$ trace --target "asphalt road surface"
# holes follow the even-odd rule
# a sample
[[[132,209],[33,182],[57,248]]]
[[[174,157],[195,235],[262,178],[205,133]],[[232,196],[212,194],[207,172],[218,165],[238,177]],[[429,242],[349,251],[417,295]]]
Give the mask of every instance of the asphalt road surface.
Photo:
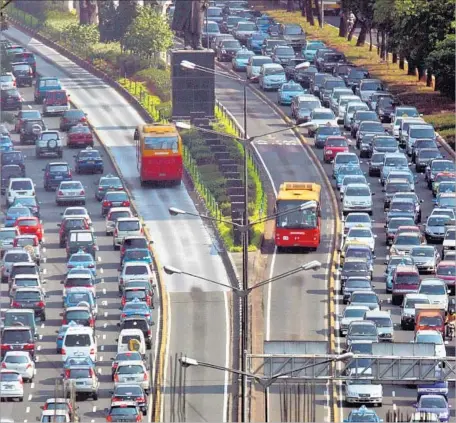
[[[184,186],[141,188],[137,174],[132,136],[134,129],[142,120],[125,99],[100,80],[46,46],[15,29],[11,28],[5,35],[13,37],[38,55],[38,72],[46,76],[58,76],[71,95],[71,100],[80,108],[86,111],[90,122],[97,130],[105,146],[110,149],[133,196],[141,216],[145,222],[153,239],[161,263],[177,267],[188,272],[229,283],[226,273],[211,234],[199,218],[187,217],[170,218],[167,207],[175,206],[190,211],[197,212]],[[182,276],[165,276],[164,280],[169,298],[167,346],[164,359],[165,385],[161,420],[218,421],[226,419],[228,373],[201,368],[186,372],[185,390],[181,390],[180,368],[175,366],[175,355],[184,354],[203,361],[214,362],[226,366],[230,366],[230,328],[229,295],[217,286]],[[61,375],[60,357],[55,356],[55,332],[60,326],[61,301],[57,300],[61,293],[60,283],[65,269],[64,253],[56,246],[57,226],[60,211],[55,207],[53,194],[44,192],[42,186],[43,168],[48,159],[34,160],[34,147],[25,147],[28,172],[37,184],[37,193],[42,203],[42,214],[45,225],[48,261],[45,265],[47,272],[49,297],[48,304],[48,317],[40,343],[41,349],[47,356],[39,354],[37,377],[33,386],[26,387],[32,395],[29,407],[25,411],[19,407],[11,411],[16,421],[33,420],[40,415],[39,407],[52,393],[55,378]],[[97,176],[82,176],[81,181],[87,186],[88,200],[87,206],[93,217],[97,231],[106,289],[106,306],[101,306],[102,313],[97,323],[100,349],[104,343],[103,360],[100,364],[102,387],[100,399],[96,402],[81,402],[80,409],[83,420],[87,421],[104,416],[102,410],[109,405],[108,390],[113,388],[108,376],[110,359],[115,353],[119,300],[117,296],[117,279],[118,253],[112,252],[112,240],[104,235],[104,222],[100,217],[99,205],[93,197]],[[33,100],[32,89],[20,89],[28,105]],[[105,153],[105,173],[113,173],[114,169]],[[46,118],[49,128],[58,128],[58,118]],[[64,160],[72,163],[74,151],[65,150]],[[9,415],[2,407],[2,415]],[[102,317],[105,310],[109,316]]]
[[[295,278],[305,278],[304,285],[279,283],[272,287],[270,325],[270,340],[319,340],[327,329],[324,318],[327,282],[318,273],[313,275],[302,274]],[[300,147],[286,132],[271,137],[265,142],[256,141],[255,145],[276,185],[285,180],[320,181],[314,165]],[[368,177],[368,160],[362,159],[361,167],[368,178],[371,189],[375,194],[373,215],[374,225],[374,232],[377,236],[375,252],[376,256],[373,283],[383,303],[382,310],[390,310],[395,326],[395,342],[410,342],[413,338],[413,331],[405,331],[400,328],[400,306],[392,306],[390,302],[391,295],[385,294],[385,282],[383,276],[387,251],[385,243],[385,215],[383,209],[383,192],[377,177]],[[248,131],[250,136],[279,128],[279,119],[270,106],[261,101],[251,92],[248,99],[248,112],[252,130]],[[410,410],[416,399],[416,390],[397,386],[384,384],[384,406],[377,411],[384,420],[386,411],[394,405]],[[242,122],[242,94],[237,87],[238,82],[217,78],[217,97]],[[300,262],[316,258],[325,263],[324,256],[329,239],[325,237],[317,254],[307,255],[279,254],[271,264],[273,273],[280,273]],[[431,212],[433,207],[431,191],[427,189],[423,174],[419,174],[416,184],[416,192],[419,198],[424,200],[422,207],[422,222]],[[322,151],[313,147],[313,138],[308,138],[305,129],[301,129],[303,134],[323,165],[335,191],[335,182],[332,178],[332,164],[323,164]],[[277,104],[277,92],[264,92],[270,101]],[[337,294],[336,313],[343,313],[342,299]],[[349,132],[345,134],[352,144],[351,151],[359,153]],[[279,106],[283,112],[290,117],[291,110],[289,106]],[[324,208],[324,220],[323,227],[329,223],[328,210]],[[454,348],[448,345],[447,354],[454,356]],[[336,346],[344,341],[337,337]],[[345,418],[349,411],[346,407],[343,411]],[[238,73],[243,79],[246,74]],[[454,399],[454,389],[450,397]],[[445,156],[443,147],[440,152]]]

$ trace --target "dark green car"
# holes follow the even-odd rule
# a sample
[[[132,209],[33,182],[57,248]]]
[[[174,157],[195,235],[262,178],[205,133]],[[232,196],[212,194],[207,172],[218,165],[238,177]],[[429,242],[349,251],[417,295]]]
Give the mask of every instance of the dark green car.
[[[109,174],[101,177],[98,183],[98,187],[95,193],[95,198],[100,202],[104,197],[107,191],[120,191],[124,190],[122,182],[119,177],[114,176]]]
[[[71,255],[79,251],[83,251],[92,255],[95,260],[96,258],[96,251],[98,251],[98,247],[96,244],[96,238],[94,234],[91,230],[75,230],[70,232],[66,241],[66,251],[67,259],[69,259]]]

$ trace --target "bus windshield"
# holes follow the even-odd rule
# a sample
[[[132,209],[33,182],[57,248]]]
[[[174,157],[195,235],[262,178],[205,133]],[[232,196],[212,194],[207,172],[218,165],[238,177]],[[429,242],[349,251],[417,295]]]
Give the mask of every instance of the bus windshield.
[[[144,139],[144,150],[172,150],[172,152],[178,152],[178,136],[155,137],[145,136]]]
[[[277,213],[284,213],[277,217],[277,227],[282,228],[317,228],[317,212],[315,208],[303,210],[297,210],[302,202],[298,201],[288,200],[282,200],[277,202]],[[286,213],[285,211],[292,209],[297,209],[291,212]]]

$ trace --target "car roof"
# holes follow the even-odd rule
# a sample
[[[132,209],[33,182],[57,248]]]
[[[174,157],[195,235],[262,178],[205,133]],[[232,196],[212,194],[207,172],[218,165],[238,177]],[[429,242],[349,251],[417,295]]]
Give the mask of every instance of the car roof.
[[[140,365],[144,366],[144,362],[141,360],[126,360],[128,361],[123,360],[125,361],[121,361],[118,363],[118,367],[123,366]]]
[[[396,268],[396,273],[412,273],[417,274],[419,273],[418,270],[415,265],[398,265]]]
[[[365,318],[368,317],[387,317],[391,318],[391,315],[389,311],[373,310],[368,310],[370,311],[366,311]]]
[[[439,284],[442,285],[446,285],[446,283],[444,280],[437,278],[429,278],[421,280],[421,284],[424,285],[435,285]]]
[[[149,264],[143,261],[131,261],[124,263],[123,267],[131,266],[135,266],[139,265],[148,267],[150,269]]]
[[[72,326],[69,325],[66,334],[85,333],[92,334],[93,336],[93,329],[90,327],[80,325],[76,325]]]
[[[138,221],[139,223],[140,219],[138,217],[132,216],[130,217],[122,217],[117,219],[117,222],[128,221]]]
[[[122,329],[120,333],[120,335],[126,335],[139,334],[143,335],[143,333],[141,329],[131,328],[127,329]]]

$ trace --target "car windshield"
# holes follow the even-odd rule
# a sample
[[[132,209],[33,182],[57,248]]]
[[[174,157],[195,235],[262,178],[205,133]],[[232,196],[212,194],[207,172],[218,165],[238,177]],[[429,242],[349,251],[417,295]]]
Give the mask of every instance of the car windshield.
[[[299,103],[299,109],[302,110],[311,110],[315,108],[320,107],[320,102],[318,101],[304,101]],[[339,128],[335,128],[339,131],[338,133],[340,133]]]
[[[66,312],[66,320],[70,321],[73,320],[83,320],[90,319],[90,312],[86,310],[71,310]]]
[[[101,158],[100,153],[97,151],[81,151],[78,156],[79,159],[97,159]]]
[[[145,290],[141,290],[137,289],[139,290],[129,290],[125,292],[125,295],[126,301],[131,301],[135,298],[141,299],[142,300],[146,299],[146,294]]]
[[[89,287],[93,285],[93,283],[90,277],[70,277],[72,278],[68,278],[66,283],[66,287]],[[90,272],[90,269],[86,271]]]
[[[442,345],[443,343],[442,338],[439,334],[435,333],[437,334],[417,334],[416,338],[416,342],[419,343],[433,343],[438,345]]]
[[[125,274],[128,275],[148,275],[148,268],[145,264],[144,266],[138,265],[133,265],[131,266],[127,266],[127,268],[125,270]]]
[[[366,262],[359,261],[356,262],[346,261],[343,266],[342,272],[346,273],[347,272],[358,272],[363,271],[367,272],[368,271],[368,267]]]
[[[389,194],[393,193],[406,191],[410,191],[411,188],[409,183],[403,182],[396,182],[392,183],[388,183],[386,187],[386,193],[390,193]]]
[[[371,321],[375,323],[377,327],[392,327],[392,323],[391,318],[387,317],[369,317],[367,320]]]
[[[453,197],[440,197],[438,201],[438,202],[441,207],[456,208],[456,197],[452,196]]]
[[[376,81],[371,81],[369,82],[363,82],[361,85],[360,90],[363,91],[375,91],[379,90],[383,91],[383,87],[381,83]]]
[[[69,133],[91,133],[91,131],[89,127],[84,125],[78,125],[71,128],[70,127]]]
[[[371,259],[371,253],[370,248],[348,248],[345,255],[345,258],[360,258]]]
[[[274,53],[277,55],[286,56],[295,56],[294,50],[290,47],[285,46],[275,47]]]
[[[415,138],[434,138],[435,134],[433,128],[411,128],[410,131],[410,137]]]
[[[29,209],[25,207],[11,207],[7,212],[7,216],[13,216],[17,217],[22,216],[31,216],[31,214]]]
[[[352,67],[348,75],[349,78],[358,79],[363,79],[368,77],[369,75],[368,71],[366,70],[360,70]]]
[[[391,138],[376,138],[374,141],[376,147],[396,147],[397,149],[397,144],[398,144],[396,140]]]
[[[410,253],[412,256],[421,257],[434,257],[434,253],[435,253],[433,248],[413,248]]]
[[[147,240],[144,238],[126,238],[128,239],[124,239],[124,244],[128,249],[135,248],[147,248]]]
[[[282,91],[295,92],[300,92],[303,90],[301,86],[297,84],[284,84],[282,87]]]
[[[367,186],[365,187],[359,187],[347,186],[345,193],[346,197],[359,196],[363,196],[361,197],[369,196],[371,195],[370,190]]]
[[[18,301],[28,301],[32,300],[33,301],[40,301],[40,293],[37,291],[21,291],[17,290],[15,296],[15,300]]]
[[[131,249],[126,252],[124,257],[125,259],[134,260],[141,260],[145,259],[150,258],[150,254],[148,250],[144,249]]]
[[[70,374],[69,378],[72,379],[76,379],[89,378],[91,377],[91,373],[90,369],[70,369]]]
[[[34,279],[16,279],[15,281],[15,285],[18,287],[35,287],[39,286],[39,283],[37,279],[33,278]]]
[[[360,175],[352,175],[350,176],[344,177],[342,185],[345,186],[355,183],[366,183],[366,180],[364,176]]]
[[[437,327],[437,328],[442,326],[443,322],[443,320],[441,316],[421,316],[420,321],[420,326]]]
[[[117,372],[119,374],[134,374],[143,373],[144,371],[143,367],[141,365],[137,365],[129,364],[130,365],[119,366]]]
[[[418,304],[430,304],[430,302],[428,299],[420,298],[408,298],[405,303],[404,308],[413,308]]]
[[[14,344],[29,343],[33,343],[32,337],[30,331],[31,330],[16,330],[12,329],[14,330],[4,330],[2,336],[2,343],[5,344]]]
[[[354,279],[356,280],[348,280],[346,283],[346,288],[355,289],[370,289],[371,287],[370,281],[366,280]]]
[[[19,375],[16,373],[0,373],[0,381],[3,382],[17,382],[19,379]]]
[[[38,225],[38,221],[35,219],[22,219],[19,221],[19,225],[22,226],[36,226]]]
[[[91,304],[91,295],[88,293],[82,293],[76,292],[78,293],[69,293],[67,296],[67,300],[68,302],[73,304],[77,304],[84,301],[90,304]]]
[[[256,25],[254,23],[244,22],[240,22],[237,26],[237,30],[242,31],[256,31],[257,29]]]
[[[140,228],[140,222],[138,221],[119,221],[118,224],[118,230],[123,231],[138,231]]]
[[[426,152],[438,153],[440,152],[436,149],[438,148],[434,140],[417,140],[415,143],[415,149],[422,149],[426,148],[429,149],[433,149],[431,150],[427,150]]]
[[[326,120],[331,120],[335,119],[334,113],[332,112],[316,112],[312,114],[312,119],[315,120],[323,120],[328,119]]]
[[[143,396],[143,392],[140,386],[128,385],[130,386],[121,386],[121,385],[116,388],[114,393],[113,396],[134,396],[138,397],[139,396]]]
[[[360,130],[364,131],[373,132],[384,132],[384,129],[381,123],[375,122],[363,122],[361,125]]]
[[[390,207],[390,211],[399,211],[410,212],[414,212],[415,208],[414,203],[410,202],[402,201],[393,201]]]
[[[368,111],[364,111],[364,110],[356,113],[356,119],[354,120],[367,121],[373,121],[377,120],[377,116],[375,112]]]
[[[346,164],[350,163],[357,164],[359,163],[358,158],[355,154],[337,154],[335,161],[338,165],[342,164]]]
[[[337,87],[345,87],[345,85],[344,81],[340,80],[327,80],[324,85],[325,90],[330,90]]]
[[[265,58],[253,58],[251,62],[252,66],[262,66],[263,64],[272,63],[272,59],[268,57],[263,57]]]
[[[100,185],[103,187],[122,187],[122,183],[120,179],[118,178],[103,178],[102,180],[101,178]]]
[[[420,402],[420,406],[421,408],[438,409],[445,409],[447,408],[447,404],[444,398],[440,396],[426,397],[428,396],[422,396]]]
[[[217,23],[213,22],[204,22],[204,27],[203,25],[204,31],[206,31],[209,33],[219,33],[219,27]]]
[[[179,140],[177,135],[175,136],[144,136],[144,150],[170,150],[177,153],[178,151],[178,142]]]
[[[23,181],[12,181],[11,184],[11,189],[16,191],[19,190],[31,190],[33,189],[33,185],[31,181],[25,180]]]
[[[324,48],[327,46],[322,42],[308,42],[306,46],[306,50],[309,51],[315,51],[322,48]]]
[[[456,266],[452,265],[439,265],[437,269],[437,275],[444,276],[455,276],[456,274]]]
[[[127,344],[132,340],[134,340],[141,341],[141,337],[138,335],[122,335],[122,336],[121,340],[122,344]]]
[[[112,406],[109,413],[110,416],[125,416],[125,417],[138,415],[138,411],[136,406],[122,405],[120,406]]]
[[[252,53],[238,53],[236,56],[236,58],[241,59],[249,59],[252,55]]]
[[[406,246],[411,245],[420,245],[421,243],[420,236],[410,235],[399,235],[396,239],[395,241],[395,245],[402,245]]]
[[[91,255],[87,254],[83,254],[77,253],[79,254],[75,254],[70,257],[70,262],[82,263],[87,262],[93,262],[93,259]]]
[[[302,28],[298,25],[286,25],[283,30],[284,35],[299,35],[303,34],[303,32]]]
[[[20,364],[28,363],[29,362],[29,358],[27,356],[19,355],[7,355],[4,359],[4,361],[5,363]]]
[[[60,190],[77,190],[82,189],[82,184],[78,181],[74,181],[76,182],[62,182],[60,185]]]
[[[325,54],[324,55],[324,61],[327,62],[336,62],[345,61],[344,55],[342,54],[331,53],[327,53]]]
[[[347,318],[363,318],[364,315],[366,311],[367,310],[363,309],[347,308],[344,313],[344,317]]]
[[[419,293],[425,294],[428,295],[445,295],[447,294],[447,290],[446,285],[442,284],[423,284],[420,286]]]
[[[331,126],[326,126],[318,128],[318,135],[340,135],[341,133],[340,128]],[[319,103],[314,103],[317,104]]]
[[[117,212],[111,212],[108,220],[115,222],[116,221],[120,218],[129,217],[131,217],[131,213],[127,211],[121,211]]]
[[[293,228],[297,229],[302,228],[316,228],[318,219],[316,208],[297,210],[301,202],[290,200],[279,200],[277,203],[277,211],[278,215],[276,224],[278,228]],[[289,211],[287,214],[286,210],[294,209],[294,211]]]
[[[450,161],[445,161],[437,161],[432,163],[432,172],[452,171],[454,171],[455,167],[454,163]]]
[[[373,423],[378,422],[378,420],[377,416],[373,413],[365,413],[351,412],[349,420],[351,422],[356,422]]]
[[[120,353],[116,355],[115,360],[116,361],[118,362],[123,361],[135,361],[142,360],[141,354],[138,352],[132,351],[130,352]]]
[[[352,302],[361,303],[378,303],[378,300],[375,294],[365,293],[356,293],[352,295]]]
[[[377,334],[377,330],[376,326],[369,324],[365,324],[353,325],[353,323],[350,327],[350,335],[376,336]]]
[[[105,200],[109,201],[118,202],[124,201],[128,200],[128,197],[126,193],[124,192],[108,192],[105,196]]]

